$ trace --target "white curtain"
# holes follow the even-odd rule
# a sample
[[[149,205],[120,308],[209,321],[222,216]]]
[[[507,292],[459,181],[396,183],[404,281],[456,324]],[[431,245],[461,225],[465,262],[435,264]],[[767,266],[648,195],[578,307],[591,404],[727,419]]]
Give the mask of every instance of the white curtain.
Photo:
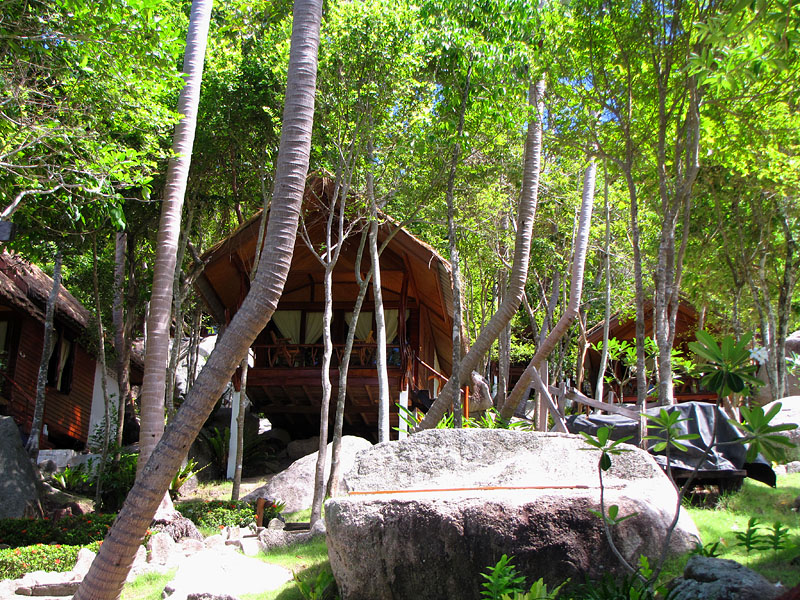
[[[64,337],[62,335],[60,342],[60,351],[58,371],[58,378],[56,388],[61,389],[65,366],[70,354],[72,343]]]
[[[388,309],[384,311],[385,313],[386,337],[387,343],[391,344],[397,335],[399,324],[398,316],[399,314],[399,310],[393,309]],[[405,318],[408,319],[410,312],[407,308],[405,312]]]
[[[356,340],[366,340],[372,330],[373,331],[373,312],[365,312],[363,311],[359,313],[359,317],[356,326],[355,336]],[[346,313],[345,318],[348,325],[349,326],[352,320],[352,313]]]
[[[290,342],[296,344],[300,342],[300,335],[302,311],[298,310],[278,310],[274,312],[272,319],[283,338],[288,338]]]
[[[323,331],[323,312],[310,312],[306,314],[305,344],[314,344],[322,337]]]

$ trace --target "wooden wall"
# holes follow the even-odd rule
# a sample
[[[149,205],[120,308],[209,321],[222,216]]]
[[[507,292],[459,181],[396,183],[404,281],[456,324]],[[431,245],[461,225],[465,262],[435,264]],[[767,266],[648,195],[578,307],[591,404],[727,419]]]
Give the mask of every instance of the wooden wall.
[[[87,441],[95,374],[95,360],[83,348],[76,344],[72,385],[69,395],[63,394],[51,387],[47,386],[44,421],[52,438],[59,439],[67,437],[78,445]],[[22,322],[17,355],[13,378],[19,388],[15,386],[12,395],[12,412],[25,431],[29,430],[33,416],[37,377],[43,342],[43,325],[31,318],[24,317]],[[43,437],[42,447],[52,447]]]

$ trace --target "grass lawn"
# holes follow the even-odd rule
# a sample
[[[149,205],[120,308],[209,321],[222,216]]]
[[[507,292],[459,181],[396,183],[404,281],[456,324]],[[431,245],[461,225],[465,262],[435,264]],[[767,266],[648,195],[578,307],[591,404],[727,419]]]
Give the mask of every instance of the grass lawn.
[[[772,581],[779,581],[788,587],[800,585],[800,566],[790,562],[800,555],[800,513],[792,509],[793,502],[800,496],[800,474],[778,476],[777,487],[773,489],[759,482],[746,480],[740,492],[720,497],[713,508],[689,508],[690,513],[700,532],[704,545],[719,542],[717,550],[722,558],[732,559],[759,572]],[[775,551],[771,549],[748,551],[739,542],[736,534],[746,532],[751,516],[759,520],[760,534],[767,535],[776,522],[789,529],[786,539],[794,548]]]

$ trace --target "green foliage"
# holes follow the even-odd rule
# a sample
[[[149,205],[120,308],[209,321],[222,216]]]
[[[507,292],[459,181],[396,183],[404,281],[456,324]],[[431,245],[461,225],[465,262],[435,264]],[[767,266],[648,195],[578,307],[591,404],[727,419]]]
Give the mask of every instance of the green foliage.
[[[690,553],[691,555],[695,555],[712,558],[720,557],[722,553],[719,548],[721,542],[717,541],[712,543],[703,544],[699,542],[696,543],[694,549]]]
[[[249,503],[241,501],[233,501],[213,500],[202,502],[188,502],[176,504],[176,510],[192,521],[199,527],[217,529],[227,526],[235,526],[244,527],[256,521],[255,503]],[[264,514],[264,523],[277,516],[285,509],[285,504],[280,502],[266,503]]]
[[[79,550],[85,546],[79,545],[64,545],[60,544],[48,545],[40,543],[20,548],[12,548],[0,550],[0,579],[18,579],[26,573],[41,570],[53,572],[65,572],[70,570],[74,567]],[[86,546],[94,552],[98,552],[100,542],[94,542]]]
[[[615,576],[607,572],[599,581],[588,582],[580,586],[574,593],[574,597],[583,600],[656,600],[657,594],[645,584],[637,574],[632,574],[621,576]]]
[[[138,458],[138,454],[131,453],[121,454],[119,460],[115,462],[113,454],[109,453],[106,463],[100,478],[101,490],[101,509],[108,511],[116,511],[120,509],[135,481]],[[99,463],[101,458],[90,460],[87,469],[94,474],[96,468],[100,468],[92,463]],[[91,488],[92,493],[94,489],[94,483]]]
[[[211,453],[213,458],[213,462],[219,470],[225,471],[227,468],[230,434],[230,428],[226,427],[221,430],[217,427],[201,429],[198,437],[206,446]]]
[[[607,526],[612,527],[617,525],[625,520],[634,517],[639,513],[635,512],[624,516],[619,516],[619,507],[616,505],[610,505],[606,514],[596,510],[590,509],[588,511],[601,519]]]
[[[315,576],[310,576],[303,578],[297,573],[293,571],[293,577],[298,589],[305,600],[330,600],[336,596],[337,589],[335,580],[330,567],[318,570]]]
[[[480,575],[486,580],[482,584],[481,596],[489,600],[502,600],[503,596],[524,592],[525,577],[519,574],[508,556],[503,554],[499,560],[495,565],[488,568],[488,570]]]
[[[645,415],[649,422],[648,429],[655,429],[657,434],[645,436],[644,439],[651,440],[658,440],[651,450],[655,452],[665,452],[673,448],[682,452],[687,452],[688,448],[680,442],[686,440],[699,439],[699,434],[680,434],[679,423],[689,420],[686,418],[681,418],[681,414],[677,411],[668,412],[667,410],[662,408],[659,415]]]
[[[743,406],[740,410],[743,422],[729,420],[729,422],[742,431],[745,436],[744,442],[749,443],[746,461],[753,462],[760,453],[769,459],[778,462],[784,462],[787,448],[794,448],[795,444],[780,432],[797,429],[797,424],[770,425],[770,421],[781,411],[781,403],[777,403],[765,414],[763,408],[759,407],[748,408]]]
[[[630,450],[619,445],[633,438],[633,436],[627,436],[619,440],[612,440],[610,436],[613,428],[604,426],[599,428],[596,436],[591,435],[584,432],[580,432],[584,439],[585,443],[592,448],[580,448],[583,450],[589,450],[593,448],[600,450],[601,454],[598,465],[602,471],[608,471],[612,465],[611,456],[620,454]]]
[[[83,515],[66,516],[56,521],[48,519],[0,519],[0,544],[5,544],[13,548],[28,546],[39,543],[48,544],[79,545],[86,545],[103,539],[116,518],[114,514],[91,513]]]
[[[735,536],[738,541],[737,545],[745,548],[748,555],[752,551],[771,550],[776,553],[783,550],[796,547],[789,539],[789,529],[778,521],[774,522],[772,526],[766,529],[766,533],[762,533],[762,528],[759,521],[756,517],[751,517],[748,522],[747,527],[744,531],[735,532]]]
[[[170,495],[173,501],[179,497],[180,493],[180,489],[186,481],[204,469],[206,465],[197,470],[198,464],[196,460],[191,459],[187,461],[186,465],[182,466],[173,478],[169,490]]]
[[[492,407],[487,410],[482,412],[481,416],[465,418],[462,421],[463,428],[500,429],[515,429],[522,430],[529,429],[533,426],[524,421],[516,421],[503,419],[498,410]],[[413,431],[421,421],[424,415],[419,415],[415,412],[396,403],[399,418],[406,424],[408,431]],[[440,429],[450,429],[455,427],[454,420],[452,412],[448,412],[442,418],[435,428]],[[396,431],[400,428],[394,428]]]
[[[752,360],[747,346],[752,338],[752,333],[745,334],[738,343],[732,336],[726,336],[719,345],[713,336],[704,331],[697,331],[696,336],[698,341],[689,343],[689,348],[707,362],[698,365],[696,371],[701,377],[700,384],[717,393],[720,398],[733,394],[745,393],[749,386],[758,386],[764,383],[755,377],[757,367]]]

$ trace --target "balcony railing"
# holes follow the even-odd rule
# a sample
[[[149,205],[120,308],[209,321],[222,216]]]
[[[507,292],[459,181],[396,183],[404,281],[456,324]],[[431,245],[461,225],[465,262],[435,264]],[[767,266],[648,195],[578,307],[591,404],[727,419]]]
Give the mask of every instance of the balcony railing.
[[[286,341],[279,340],[275,344],[256,344],[252,347],[255,352],[255,361],[254,368],[311,368],[321,366],[324,348],[323,344],[296,344]],[[350,359],[350,366],[367,368],[376,366],[377,344],[356,342],[353,346]],[[400,368],[402,364],[402,357],[400,345],[391,344],[386,346],[388,367],[395,367]],[[345,344],[334,344],[334,350],[331,360],[331,367],[337,367],[341,362],[344,354]]]

